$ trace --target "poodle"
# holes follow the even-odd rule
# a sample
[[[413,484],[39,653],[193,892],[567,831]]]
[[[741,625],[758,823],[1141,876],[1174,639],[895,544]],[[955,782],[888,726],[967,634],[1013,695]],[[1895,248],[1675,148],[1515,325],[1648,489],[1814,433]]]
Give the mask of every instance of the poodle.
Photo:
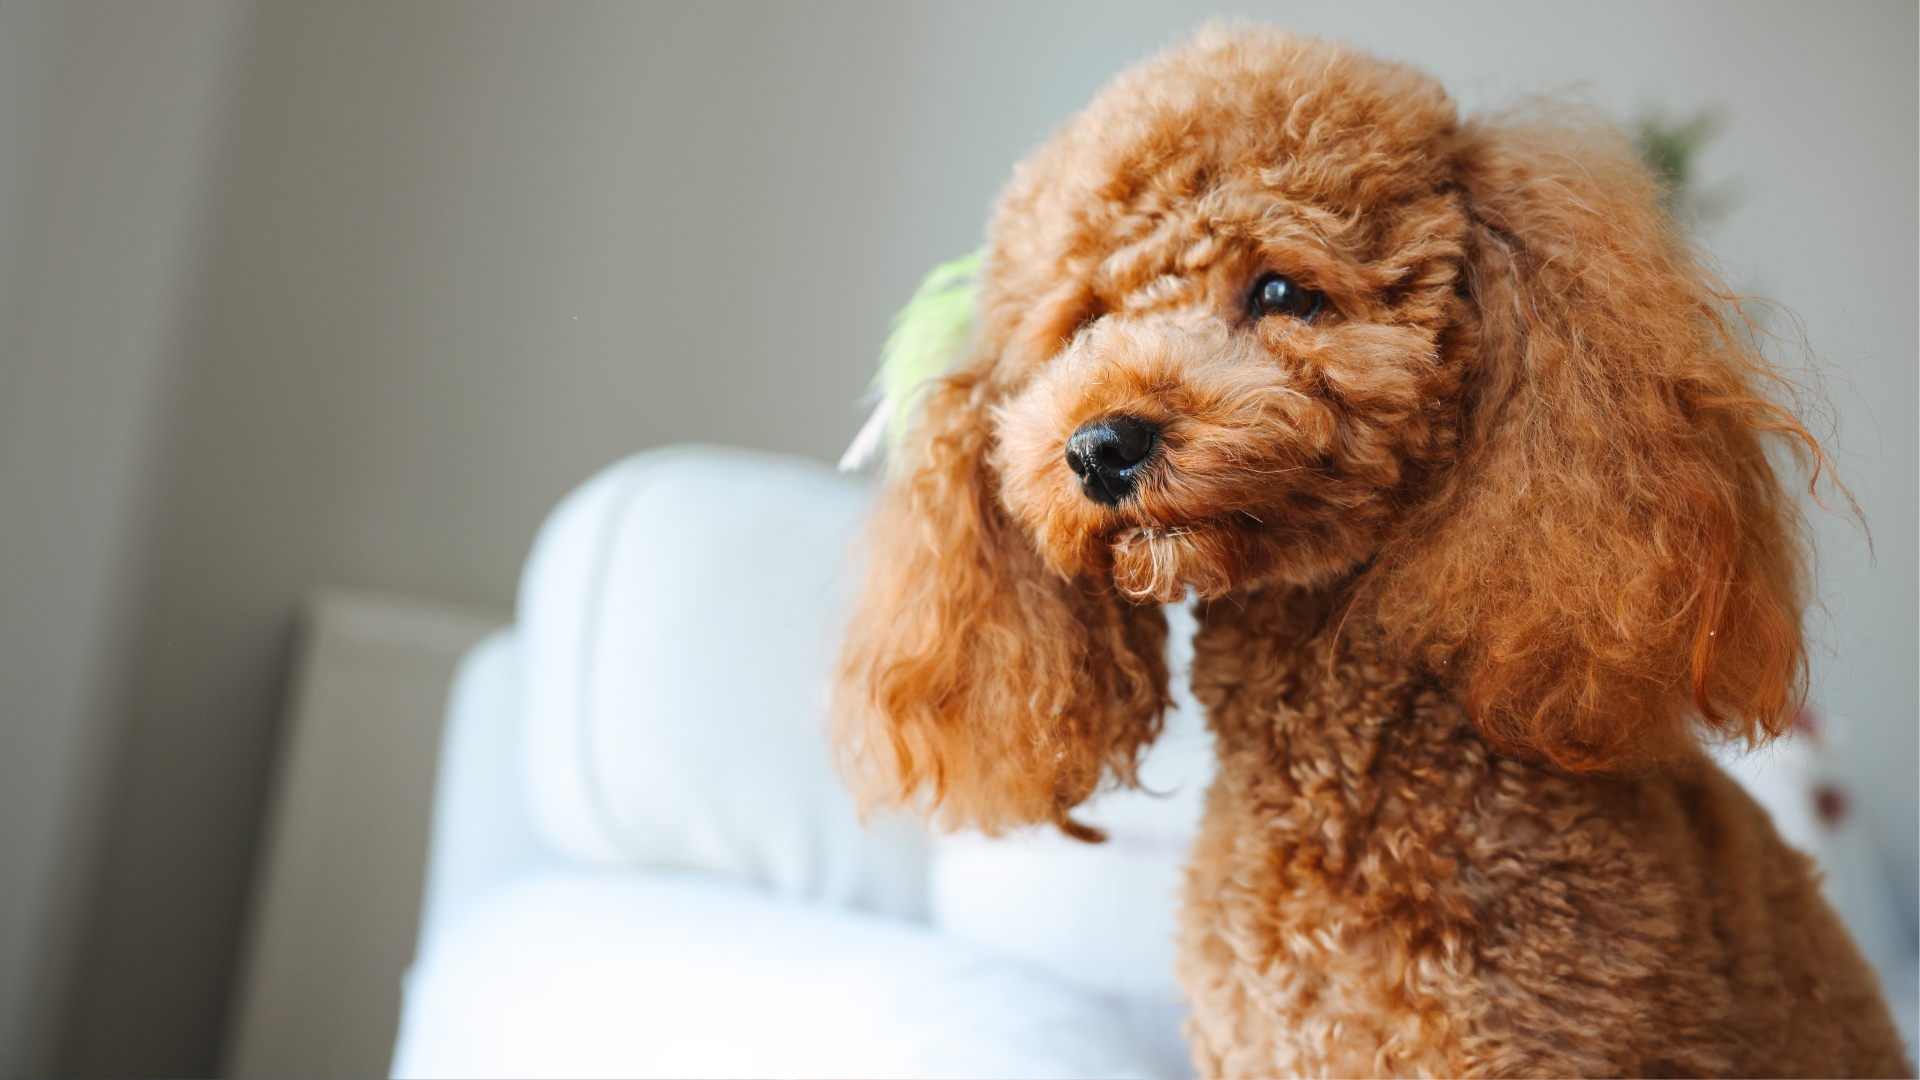
[[[1769,455],[1825,466],[1730,296],[1700,266],[1662,205],[1663,189],[1613,128],[1547,112],[1463,121],[1434,79],[1329,42],[1264,29],[1214,27],[1118,78],[1016,170],[991,223],[972,337],[954,365],[928,386],[871,523],[865,581],[837,672],[836,734],[869,805],[894,803],[993,832],[1036,821],[1097,842],[1071,811],[1104,783],[1128,784],[1169,703],[1162,604],[1195,597],[1200,624],[1192,673],[1221,761],[1184,887],[1177,976],[1191,1002],[1190,1051],[1202,1075],[1912,1076],[1876,978],[1819,892],[1816,873],[1701,748],[1709,740],[1763,741],[1789,727],[1805,699],[1803,522]]]

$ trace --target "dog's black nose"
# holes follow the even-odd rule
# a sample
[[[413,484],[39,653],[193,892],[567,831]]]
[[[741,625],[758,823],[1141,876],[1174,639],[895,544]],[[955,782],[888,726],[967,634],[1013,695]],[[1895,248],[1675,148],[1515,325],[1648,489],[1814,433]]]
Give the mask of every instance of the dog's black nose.
[[[1158,442],[1158,429],[1147,422],[1134,417],[1120,415],[1103,418],[1082,426],[1067,441],[1065,455],[1068,467],[1081,478],[1083,492],[1089,497],[1108,506],[1116,505],[1132,491],[1145,463],[1151,456]]]

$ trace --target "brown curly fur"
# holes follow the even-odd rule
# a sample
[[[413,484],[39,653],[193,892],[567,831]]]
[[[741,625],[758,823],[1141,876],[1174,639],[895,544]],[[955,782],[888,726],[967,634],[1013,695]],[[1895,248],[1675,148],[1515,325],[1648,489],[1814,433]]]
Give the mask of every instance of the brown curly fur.
[[[1189,873],[1179,975],[1193,1002],[1193,1056],[1202,1073],[1229,1075],[1910,1075],[1874,976],[1820,896],[1809,865],[1698,748],[1702,737],[1764,739],[1786,728],[1804,696],[1802,524],[1767,455],[1770,441],[1821,462],[1721,289],[1700,269],[1659,204],[1660,189],[1617,133],[1600,124],[1508,118],[1463,123],[1432,79],[1328,43],[1266,30],[1216,28],[1121,77],[1019,168],[996,213],[971,351],[928,395],[873,524],[869,577],[840,666],[839,733],[871,800],[905,802],[990,831],[1041,820],[1093,839],[1068,813],[1107,778],[1127,783],[1167,704],[1162,601],[1202,597],[1193,679],[1222,761]],[[1142,484],[1115,508],[1087,499],[1062,459],[1066,437],[1088,420],[1124,412],[1163,432]],[[1249,285],[1269,270],[1324,292],[1330,307],[1312,321],[1245,316]]]

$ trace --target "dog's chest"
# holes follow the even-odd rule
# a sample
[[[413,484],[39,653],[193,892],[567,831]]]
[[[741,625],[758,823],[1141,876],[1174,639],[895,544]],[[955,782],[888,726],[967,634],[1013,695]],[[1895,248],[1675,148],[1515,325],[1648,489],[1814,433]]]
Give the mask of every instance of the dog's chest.
[[[1292,1073],[1378,1074],[1438,1067],[1400,1029],[1407,978],[1440,984],[1458,976],[1448,959],[1464,955],[1458,922],[1444,913],[1461,908],[1460,795],[1489,768],[1483,744],[1463,730],[1451,703],[1413,677],[1313,647],[1252,611],[1240,623],[1210,626],[1197,643],[1194,682],[1218,741],[1221,764],[1193,862],[1183,928],[1182,978],[1195,1000],[1198,1044],[1244,1060],[1216,1062],[1225,1074]]]
[[[1553,949],[1577,952],[1579,927],[1551,909],[1615,889],[1630,846],[1593,801],[1593,788],[1491,753],[1455,702],[1422,677],[1324,647],[1310,635],[1288,636],[1285,616],[1248,607],[1233,624],[1212,624],[1197,642],[1194,682],[1216,736],[1221,763],[1192,863],[1182,927],[1181,977],[1195,1003],[1194,1035],[1199,1056],[1227,1074],[1449,1075],[1512,1051],[1512,1002],[1538,993],[1508,977],[1513,958],[1539,940],[1542,915],[1560,919]],[[1605,875],[1584,873],[1587,862],[1614,867]]]

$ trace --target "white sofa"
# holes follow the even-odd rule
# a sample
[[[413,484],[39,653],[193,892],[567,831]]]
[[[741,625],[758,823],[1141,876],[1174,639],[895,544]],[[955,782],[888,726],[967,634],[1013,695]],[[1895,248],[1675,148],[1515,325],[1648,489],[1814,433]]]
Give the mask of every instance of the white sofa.
[[[1169,734],[1148,777],[1165,795],[1108,798],[1096,816],[1115,830],[1114,842],[1094,849],[1042,833],[993,842],[962,836],[931,843],[914,821],[860,822],[832,767],[823,731],[826,685],[867,485],[804,461],[715,448],[679,448],[639,455],[608,469],[569,497],[546,522],[524,573],[516,626],[477,647],[457,677],[444,744],[425,915],[393,1066],[396,1076],[800,1075],[1153,1076],[1185,1072],[1170,968],[1173,891],[1211,761],[1201,732],[1190,723]]]
[[[1180,865],[1211,770],[1210,746],[1187,700],[1142,772],[1150,791],[1103,794],[1085,813],[1113,838],[1092,848],[1043,831],[997,840],[968,835],[930,839],[910,820],[859,821],[834,772],[823,731],[826,679],[854,566],[851,543],[867,500],[866,485],[806,461],[694,446],[644,453],[611,467],[570,496],[546,522],[524,573],[516,625],[475,649],[457,679],[444,741],[425,914],[393,1065],[395,1076],[1183,1076],[1171,939]],[[1806,769],[1790,756],[1771,769],[1744,767],[1791,837],[1833,859],[1832,842],[1807,813]],[[1883,942],[1886,915],[1856,898],[1848,913],[1869,949],[1912,967],[1905,942]],[[1189,616],[1174,608],[1174,670],[1183,672]]]

